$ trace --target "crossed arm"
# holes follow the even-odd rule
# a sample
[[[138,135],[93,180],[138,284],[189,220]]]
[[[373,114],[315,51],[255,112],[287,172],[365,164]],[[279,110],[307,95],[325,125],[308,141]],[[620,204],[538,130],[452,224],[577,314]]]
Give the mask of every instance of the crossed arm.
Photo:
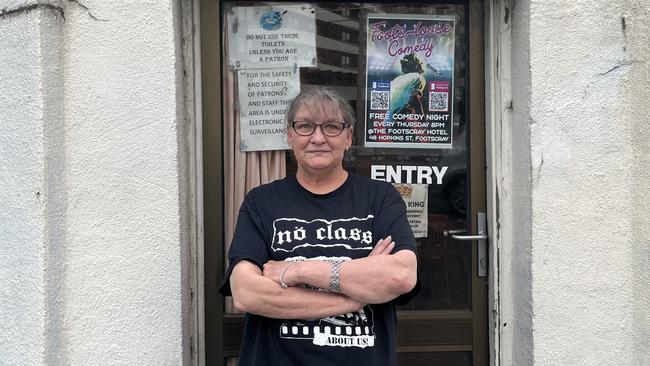
[[[316,291],[295,286],[302,284],[325,289],[329,288],[330,263],[323,261],[306,261],[291,264],[287,269],[289,262],[273,261],[266,262],[262,271],[253,262],[241,261],[234,267],[230,280],[235,309],[242,311],[274,318],[297,319],[319,318],[341,314],[361,309],[365,304],[384,303],[410,291],[415,286],[417,279],[417,262],[415,254],[409,250],[403,250],[390,254],[396,244],[388,237],[379,241],[369,256],[344,262],[341,268],[340,276],[341,292]],[[283,279],[289,288],[280,287],[280,275],[286,267]]]

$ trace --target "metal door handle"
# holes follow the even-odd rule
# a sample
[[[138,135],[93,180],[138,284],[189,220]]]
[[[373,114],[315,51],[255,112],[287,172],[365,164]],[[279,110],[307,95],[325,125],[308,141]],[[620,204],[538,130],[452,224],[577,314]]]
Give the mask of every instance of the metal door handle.
[[[448,236],[452,236],[450,235],[464,233],[466,232],[466,229],[452,229],[450,230],[445,230],[443,231],[443,235],[447,237]]]
[[[478,235],[463,235],[451,234],[451,237],[456,240],[466,241],[481,240],[487,240],[488,238],[487,234],[483,232],[479,232]]]
[[[450,230],[445,230],[443,233],[444,236],[450,236],[454,239],[464,241],[483,240],[487,240],[488,238],[487,234],[481,231],[476,235],[459,235],[457,234],[465,233],[467,229],[452,229]]]
[[[477,259],[478,277],[487,277],[488,273],[487,266],[488,255],[487,250],[487,244],[488,236],[486,232],[487,229],[486,216],[485,212],[477,212],[477,228],[478,230],[477,235],[459,235],[467,231],[464,229],[458,229],[446,230],[443,232],[444,236],[451,236],[453,239],[461,241],[477,241]]]

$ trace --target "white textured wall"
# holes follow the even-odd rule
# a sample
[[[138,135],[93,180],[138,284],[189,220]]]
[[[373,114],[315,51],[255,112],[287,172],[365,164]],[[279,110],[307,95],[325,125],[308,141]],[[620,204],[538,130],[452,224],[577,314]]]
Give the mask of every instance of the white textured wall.
[[[625,36],[626,53],[632,66],[623,74],[623,79],[627,82],[624,88],[625,98],[624,108],[630,126],[629,135],[632,145],[631,160],[631,210],[632,232],[628,242],[632,247],[632,256],[628,262],[632,269],[632,319],[633,327],[630,341],[633,354],[630,358],[634,365],[650,365],[650,224],[650,102],[650,31],[650,8],[647,1],[630,1],[626,10],[626,35],[629,28],[632,32],[631,37]]]
[[[650,9],[646,1],[633,0],[610,2],[595,1],[497,0],[488,4],[488,68],[488,175],[491,256],[490,279],[492,363],[496,365],[650,365],[650,210],[650,62]]]
[[[68,4],[70,24],[66,27],[65,84],[66,106],[66,170],[68,202],[67,258],[62,298],[65,303],[63,317],[67,362],[78,365],[101,364],[137,364],[164,365],[181,364],[183,355],[181,226],[179,200],[179,153],[178,146],[179,110],[183,100],[178,94],[177,26],[173,1],[143,2],[86,1],[89,11]]]
[[[509,0],[498,0],[490,2],[486,14],[486,137],[489,243],[490,365],[522,366],[534,364],[532,315],[533,311],[533,285],[531,276],[532,194],[531,173],[530,104],[531,84],[530,79],[529,2]]]
[[[47,84],[47,75],[43,75],[44,61],[41,52],[42,43],[39,24],[50,16],[49,11],[45,10],[18,15],[0,16],[0,104],[0,365],[34,365],[43,364],[46,345],[46,314],[44,305],[46,301],[46,280],[44,275],[46,251],[46,225],[44,141],[45,134],[44,117],[46,113],[41,91]]]
[[[188,147],[182,132],[184,128],[178,4],[173,1],[117,2],[85,0],[43,3],[36,9],[0,18],[2,117],[0,124],[0,149],[2,153],[1,246],[0,364],[105,365],[177,365],[187,361],[187,308],[186,207],[179,192]],[[28,1],[2,5],[7,8],[31,5]]]
[[[595,0],[563,1],[536,0],[520,4],[529,10],[528,35],[526,41],[512,47],[529,43],[529,82],[524,83],[521,90],[529,89],[528,99],[529,117],[518,121],[529,126],[530,134],[530,178],[532,223],[530,252],[533,357],[535,365],[646,365],[650,363],[648,340],[648,309],[649,299],[648,262],[650,249],[648,204],[649,200],[650,111],[649,102],[650,20],[647,1],[627,1],[605,2]]]

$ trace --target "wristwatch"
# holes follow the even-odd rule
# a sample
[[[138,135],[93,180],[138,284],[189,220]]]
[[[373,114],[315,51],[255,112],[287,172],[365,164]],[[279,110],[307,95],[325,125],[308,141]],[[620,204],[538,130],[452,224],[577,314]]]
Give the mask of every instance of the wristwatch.
[[[333,260],[331,262],[329,283],[330,287],[330,291],[335,292],[341,292],[340,283],[340,273],[343,261],[341,260]]]

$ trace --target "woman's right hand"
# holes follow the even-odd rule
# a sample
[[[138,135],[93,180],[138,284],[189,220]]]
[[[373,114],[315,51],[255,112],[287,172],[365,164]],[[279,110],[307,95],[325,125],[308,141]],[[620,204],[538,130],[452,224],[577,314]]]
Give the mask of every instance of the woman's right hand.
[[[357,301],[349,297],[347,299],[351,304],[351,308],[350,312],[362,311],[362,310],[367,304]]]
[[[391,253],[395,246],[395,242],[392,241],[392,237],[390,235],[385,238],[379,240],[368,256],[379,255],[386,255],[391,254]]]

